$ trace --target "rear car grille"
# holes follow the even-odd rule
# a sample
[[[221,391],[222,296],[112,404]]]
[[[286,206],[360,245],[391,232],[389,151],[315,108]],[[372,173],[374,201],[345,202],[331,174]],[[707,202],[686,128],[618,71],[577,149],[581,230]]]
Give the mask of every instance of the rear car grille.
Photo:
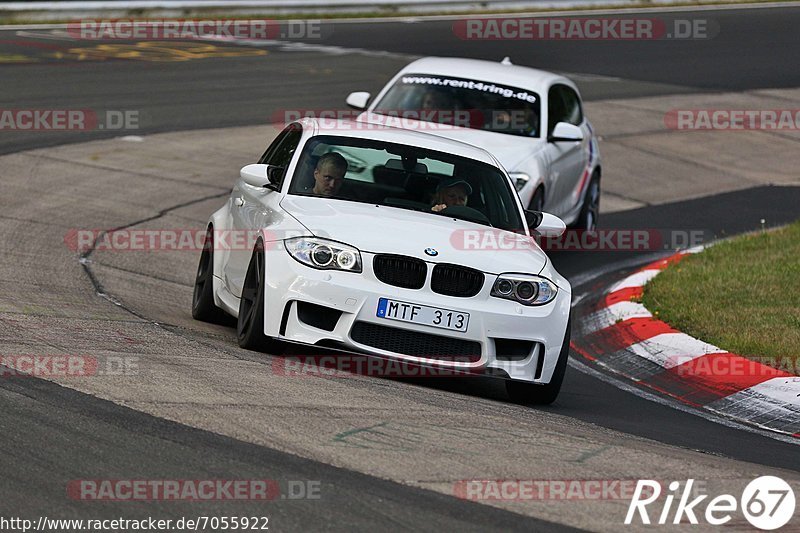
[[[427,273],[427,266],[424,261],[414,258],[405,256],[384,254],[380,254],[373,257],[373,270],[377,278],[381,281],[390,285],[411,289],[421,289],[424,285]]]
[[[485,277],[482,272],[469,268],[456,265],[446,264],[437,264],[433,269],[431,284],[431,290],[437,293],[450,296],[463,297],[472,297],[479,293],[484,284]]]
[[[354,324],[350,334],[351,338],[354,342],[382,350],[407,355],[432,359],[446,359],[461,362],[477,362],[481,356],[481,344],[478,342],[401,329],[359,321]]]

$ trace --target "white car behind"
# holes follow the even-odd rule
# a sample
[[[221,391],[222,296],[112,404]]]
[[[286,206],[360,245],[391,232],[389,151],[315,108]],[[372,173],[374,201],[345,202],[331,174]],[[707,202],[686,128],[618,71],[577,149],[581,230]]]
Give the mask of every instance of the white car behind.
[[[529,209],[555,214],[571,226],[580,229],[594,229],[597,225],[600,196],[601,163],[597,140],[592,127],[584,113],[580,93],[576,85],[566,77],[545,71],[514,65],[507,59],[497,62],[457,58],[428,57],[412,62],[395,75],[375,97],[364,91],[351,93],[346,100],[350,107],[365,110],[358,120],[398,125],[413,129],[431,129],[423,124],[409,124],[408,118],[418,113],[421,121],[448,122],[455,116],[452,127],[438,129],[435,133],[484,148],[495,156],[509,172],[524,206]],[[459,121],[459,112],[467,114],[466,124]],[[440,112],[432,117],[424,111],[432,109]],[[402,121],[393,120],[397,116],[405,117]]]

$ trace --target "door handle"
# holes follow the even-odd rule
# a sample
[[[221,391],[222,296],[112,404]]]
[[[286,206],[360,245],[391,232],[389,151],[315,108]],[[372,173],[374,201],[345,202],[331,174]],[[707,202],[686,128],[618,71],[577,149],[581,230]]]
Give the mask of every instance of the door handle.
[[[245,202],[243,198],[242,197],[238,197],[234,199],[234,202],[235,206],[240,207],[244,206]]]

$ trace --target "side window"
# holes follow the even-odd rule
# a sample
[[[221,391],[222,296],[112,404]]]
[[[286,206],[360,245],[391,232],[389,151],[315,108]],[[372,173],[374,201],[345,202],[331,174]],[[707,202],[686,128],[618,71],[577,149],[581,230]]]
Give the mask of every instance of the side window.
[[[558,122],[565,121],[566,115],[564,107],[564,102],[561,93],[561,89],[562,85],[553,85],[548,92],[548,134],[552,133],[555,126]]]
[[[291,127],[287,127],[280,133],[278,135],[267,148],[258,161],[259,164],[268,164],[267,161],[272,153],[273,153],[285,138],[291,131]]]
[[[551,133],[555,126],[559,122],[566,122],[577,126],[583,122],[583,115],[580,100],[576,92],[571,88],[565,85],[558,84],[551,87],[548,93],[548,133]]]
[[[564,104],[565,116],[564,121],[574,125],[579,126],[583,121],[583,115],[580,100],[576,92],[571,88],[567,86],[561,86],[561,92]]]
[[[258,163],[270,165],[277,168],[276,172],[280,172],[280,176],[273,180],[269,180],[274,183],[283,181],[287,169],[300,141],[302,134],[302,127],[296,124],[292,124],[285,129],[273,142],[262,156]]]

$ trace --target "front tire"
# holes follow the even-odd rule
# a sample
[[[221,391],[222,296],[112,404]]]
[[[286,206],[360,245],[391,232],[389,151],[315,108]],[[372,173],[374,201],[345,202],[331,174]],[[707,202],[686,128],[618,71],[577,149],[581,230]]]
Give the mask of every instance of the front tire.
[[[285,347],[283,342],[264,335],[264,303],[265,279],[265,265],[264,246],[262,241],[258,241],[251,257],[246,274],[241,294],[237,324],[237,339],[240,347],[250,350],[270,353],[276,355],[282,353]]]
[[[590,231],[596,231],[599,217],[600,189],[600,177],[596,170],[592,176],[588,186],[585,198],[579,215],[574,225],[575,229]]]
[[[192,315],[194,319],[217,324],[224,324],[231,318],[215,305],[213,291],[213,271],[214,259],[213,254],[214,248],[213,229],[210,225],[206,233],[204,244],[197,271],[193,294],[192,307]]]
[[[569,354],[569,350],[571,335],[571,320],[568,322],[558,361],[552,377],[549,383],[545,385],[540,385],[510,379],[506,381],[506,390],[508,395],[512,402],[521,404],[532,405],[548,405],[554,402],[558,396],[562,385],[566,370]]]

